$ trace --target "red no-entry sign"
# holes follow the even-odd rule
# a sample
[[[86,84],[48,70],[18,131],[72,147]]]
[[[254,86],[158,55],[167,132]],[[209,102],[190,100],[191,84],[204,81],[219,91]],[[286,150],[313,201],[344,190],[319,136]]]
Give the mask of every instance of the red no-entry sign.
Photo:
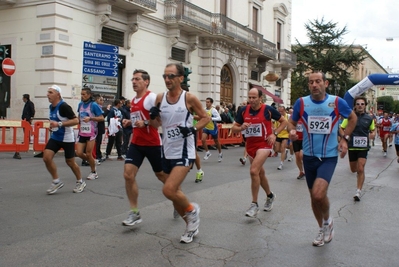
[[[10,58],[5,58],[2,63],[2,69],[5,75],[10,76],[14,74],[16,69],[16,67],[14,61]]]

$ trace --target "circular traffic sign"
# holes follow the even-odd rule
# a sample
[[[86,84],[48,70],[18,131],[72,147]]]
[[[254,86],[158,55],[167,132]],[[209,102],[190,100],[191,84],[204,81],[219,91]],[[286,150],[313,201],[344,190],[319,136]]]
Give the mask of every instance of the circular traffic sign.
[[[16,67],[14,61],[10,58],[5,58],[2,63],[2,69],[5,75],[10,76],[14,74],[16,69]]]

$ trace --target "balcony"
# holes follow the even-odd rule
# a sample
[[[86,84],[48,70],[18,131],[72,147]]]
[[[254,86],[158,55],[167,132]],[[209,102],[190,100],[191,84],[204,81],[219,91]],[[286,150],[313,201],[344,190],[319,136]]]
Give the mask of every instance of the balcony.
[[[157,0],[115,0],[112,3],[113,6],[121,9],[127,12],[135,12],[139,11],[142,13],[152,13],[156,12],[156,8]]]
[[[263,35],[221,14],[212,13],[197,6],[185,0],[178,0],[172,1],[165,1],[165,20],[168,25],[177,25],[183,29],[185,29],[189,32],[193,32],[193,30],[197,30],[202,36],[217,37],[239,43],[246,47],[250,47],[259,51],[259,54],[273,60],[276,60],[276,51],[275,44],[269,41],[263,39]]]
[[[278,63],[276,64],[280,64],[282,68],[294,68],[296,67],[297,59],[296,55],[292,52],[285,49],[283,49],[279,51],[278,56]]]

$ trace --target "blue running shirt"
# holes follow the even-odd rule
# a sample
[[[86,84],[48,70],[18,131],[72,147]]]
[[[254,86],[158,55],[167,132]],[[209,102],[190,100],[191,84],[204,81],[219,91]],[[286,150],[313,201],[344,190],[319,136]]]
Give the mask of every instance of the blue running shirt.
[[[313,156],[321,158],[328,157],[334,157],[338,156],[338,128],[339,114],[346,118],[351,114],[352,110],[343,98],[326,94],[325,100],[319,101],[312,100],[310,96],[299,98],[294,105],[294,109],[291,119],[296,122],[301,121],[303,125],[303,154],[309,156]]]

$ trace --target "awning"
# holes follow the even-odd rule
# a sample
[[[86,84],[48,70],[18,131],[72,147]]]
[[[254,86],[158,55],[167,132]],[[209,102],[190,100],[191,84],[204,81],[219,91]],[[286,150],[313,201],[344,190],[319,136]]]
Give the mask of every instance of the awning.
[[[268,90],[261,86],[253,84],[250,84],[251,89],[252,88],[256,88],[260,90],[265,94],[273,99],[274,102],[280,104],[284,104],[283,100],[277,96],[276,96],[268,91]]]

